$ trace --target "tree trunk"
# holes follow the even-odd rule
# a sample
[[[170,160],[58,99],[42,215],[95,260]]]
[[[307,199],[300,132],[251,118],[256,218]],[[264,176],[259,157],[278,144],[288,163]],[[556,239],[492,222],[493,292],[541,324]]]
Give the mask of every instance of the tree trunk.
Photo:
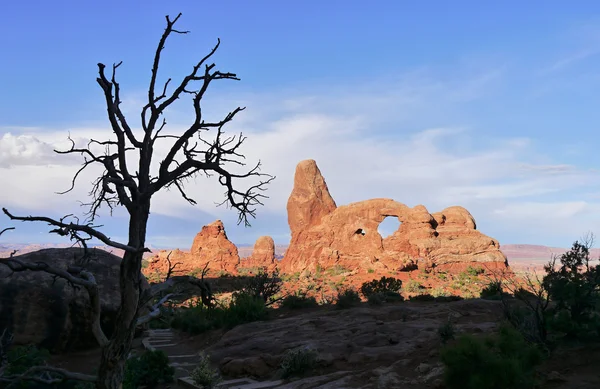
[[[141,288],[141,264],[144,252],[137,253],[125,252],[121,263],[120,271],[121,304],[116,317],[116,325],[108,344],[102,350],[101,359],[98,374],[97,389],[120,389],[124,376],[125,365],[131,346],[136,328],[136,322],[138,315],[138,307]],[[146,230],[150,206],[149,202],[131,212],[129,231],[129,246],[143,248],[145,244]]]

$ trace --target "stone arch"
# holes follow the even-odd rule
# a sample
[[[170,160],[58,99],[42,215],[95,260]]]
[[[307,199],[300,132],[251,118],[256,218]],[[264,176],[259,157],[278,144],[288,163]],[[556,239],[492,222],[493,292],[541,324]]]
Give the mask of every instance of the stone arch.
[[[379,223],[378,230],[380,236],[384,239],[390,236],[400,228],[401,222],[398,217],[389,215],[385,215],[383,220]]]

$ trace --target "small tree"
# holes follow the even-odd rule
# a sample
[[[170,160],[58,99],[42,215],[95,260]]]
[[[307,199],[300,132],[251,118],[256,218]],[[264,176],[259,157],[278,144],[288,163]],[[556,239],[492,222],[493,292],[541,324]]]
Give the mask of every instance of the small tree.
[[[174,28],[181,15],[175,18],[166,17],[166,28],[160,39],[154,56],[146,102],[141,111],[141,131],[135,131],[121,109],[121,90],[115,74],[121,63],[114,64],[107,74],[107,67],[99,62],[97,82],[103,93],[112,134],[110,138],[103,140],[91,139],[86,147],[78,147],[72,139],[70,149],[56,152],[60,154],[80,154],[84,160],[82,167],[75,173],[69,192],[73,188],[78,177],[90,166],[101,166],[104,172],[93,182],[85,220],[81,222],[72,216],[66,216],[58,220],[43,216],[16,216],[3,207],[4,213],[13,221],[47,222],[53,228],[50,232],[71,238],[86,247],[86,241],[94,238],[109,246],[124,250],[119,276],[121,299],[116,319],[117,326],[109,340],[100,327],[100,300],[95,276],[80,266],[64,270],[47,263],[31,264],[12,258],[0,262],[14,271],[43,271],[65,279],[74,285],[84,287],[89,294],[93,309],[93,332],[103,351],[97,377],[84,376],[53,368],[54,373],[60,373],[66,379],[82,379],[95,382],[98,389],[118,389],[123,380],[125,362],[130,350],[136,326],[149,319],[138,317],[139,310],[155,296],[171,287],[174,283],[192,279],[185,276],[172,277],[142,293],[142,258],[146,248],[147,225],[153,196],[161,190],[175,188],[190,205],[197,203],[186,193],[184,185],[187,180],[203,173],[209,176],[215,174],[225,190],[225,203],[239,212],[238,222],[249,226],[248,216],[255,217],[255,207],[261,203],[266,186],[274,177],[260,172],[260,162],[250,168],[245,168],[240,148],[245,140],[244,136],[224,136],[223,127],[245,108],[238,107],[220,121],[208,122],[204,120],[201,102],[210,84],[216,80],[239,80],[235,73],[215,71],[215,64],[207,63],[219,47],[220,40],[173,89],[170,77],[157,92],[158,75],[161,56],[167,40],[171,35],[188,33]],[[100,232],[94,221],[102,205],[112,210],[116,206],[124,206],[129,215],[128,243],[117,242]],[[190,95],[195,117],[183,133],[166,134],[167,124],[164,114],[169,106],[186,95]],[[157,157],[155,150],[158,142],[171,142],[167,153],[158,164],[152,164]],[[238,189],[237,180],[255,178],[246,190]],[[167,300],[167,294],[158,304]]]
[[[559,257],[560,266],[557,266],[556,257],[545,267],[546,275],[543,282],[552,300],[556,305],[553,309],[553,323],[559,324],[560,329],[568,335],[574,337],[587,332],[596,332],[600,329],[598,325],[598,312],[600,300],[600,266],[591,266],[590,251],[595,238],[592,234],[588,234],[581,243],[577,240],[570,250]]]

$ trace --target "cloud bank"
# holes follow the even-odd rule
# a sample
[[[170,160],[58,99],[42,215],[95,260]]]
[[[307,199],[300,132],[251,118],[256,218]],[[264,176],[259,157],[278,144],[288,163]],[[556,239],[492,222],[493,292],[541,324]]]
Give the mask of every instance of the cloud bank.
[[[423,204],[432,212],[454,205],[463,205],[475,216],[480,230],[504,243],[568,244],[586,231],[595,229],[600,218],[600,173],[561,161],[540,149],[538,139],[503,136],[486,130],[484,124],[471,125],[467,105],[492,94],[503,78],[503,68],[496,68],[477,74],[464,74],[451,78],[436,78],[426,70],[409,73],[391,80],[370,80],[362,84],[334,86],[326,89],[295,88],[274,92],[248,92],[235,96],[221,95],[208,102],[205,110],[220,116],[239,104],[248,107],[227,130],[230,134],[242,131],[248,137],[244,149],[249,166],[261,159],[264,171],[278,177],[268,189],[269,198],[258,211],[258,218],[250,230],[235,226],[235,214],[230,210],[214,207],[223,197],[223,189],[214,178],[199,177],[187,184],[188,192],[199,204],[194,208],[181,198],[176,190],[159,193],[152,204],[152,213],[165,220],[149,232],[163,246],[182,241],[181,231],[171,234],[169,224],[189,224],[189,243],[201,226],[217,218],[224,220],[230,237],[237,243],[249,243],[265,233],[274,236],[278,243],[286,243],[288,235],[285,205],[292,188],[295,165],[303,159],[315,159],[322,171],[334,198],[339,205],[371,198],[388,197],[412,206]],[[63,129],[5,129],[0,138],[0,174],[3,183],[0,204],[9,208],[57,215],[77,212],[77,200],[85,200],[94,174],[83,175],[73,192],[61,197],[52,193],[67,189],[80,161],[76,156],[60,156],[52,150],[68,148],[67,134],[78,144],[85,144],[89,138],[103,139],[110,135],[109,129],[72,127]],[[174,134],[182,130],[190,108],[182,105],[171,112],[169,131]],[[164,156],[170,143],[166,142],[156,148],[157,157]]]

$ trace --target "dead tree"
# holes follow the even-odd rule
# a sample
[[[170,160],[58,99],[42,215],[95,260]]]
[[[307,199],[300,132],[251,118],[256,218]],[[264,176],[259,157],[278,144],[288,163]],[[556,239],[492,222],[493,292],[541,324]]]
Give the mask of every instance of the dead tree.
[[[248,218],[255,217],[256,206],[261,205],[267,184],[275,178],[260,171],[260,162],[247,168],[240,150],[245,139],[244,135],[225,136],[223,128],[245,108],[237,107],[220,121],[205,121],[201,105],[203,98],[211,83],[216,80],[240,80],[235,73],[217,71],[209,61],[219,47],[219,40],[210,52],[194,65],[189,73],[174,87],[170,77],[159,88],[159,67],[165,44],[171,35],[188,33],[174,28],[181,14],[173,19],[166,17],[166,28],[160,39],[154,56],[146,102],[141,111],[140,130],[135,130],[121,109],[121,91],[116,75],[121,62],[108,67],[99,62],[97,82],[103,93],[112,135],[103,140],[91,139],[86,147],[78,147],[72,139],[70,149],[55,152],[62,154],[81,154],[84,163],[75,174],[68,191],[72,190],[79,176],[91,165],[101,166],[104,172],[93,181],[85,220],[81,223],[71,216],[59,220],[43,216],[18,216],[3,208],[4,213],[13,221],[44,222],[52,226],[52,232],[75,239],[94,238],[109,246],[124,250],[120,271],[121,304],[116,319],[117,326],[110,339],[106,337],[99,325],[98,287],[92,274],[81,268],[73,273],[53,268],[51,264],[28,264],[13,260],[0,262],[15,271],[42,271],[54,274],[86,289],[90,295],[96,314],[93,332],[102,348],[102,353],[96,384],[97,389],[114,389],[120,387],[123,377],[125,361],[131,347],[136,325],[147,319],[138,317],[140,305],[151,300],[152,294],[164,289],[157,284],[143,296],[141,290],[141,272],[142,256],[146,250],[146,231],[153,195],[164,189],[175,188],[183,198],[191,204],[197,203],[186,192],[184,183],[200,174],[216,175],[225,192],[225,199],[222,204],[227,204],[239,213],[238,222],[249,226]],[[102,205],[112,210],[115,206],[124,206],[129,215],[128,241],[124,243],[114,241],[100,231],[94,221]],[[169,133],[164,113],[171,104],[186,96],[190,96],[194,114],[191,122],[182,133]],[[154,152],[158,142],[170,142],[168,152],[156,166],[153,162],[159,158]],[[246,190],[238,189],[238,180],[251,179]],[[165,284],[181,281],[180,277],[171,277]]]

